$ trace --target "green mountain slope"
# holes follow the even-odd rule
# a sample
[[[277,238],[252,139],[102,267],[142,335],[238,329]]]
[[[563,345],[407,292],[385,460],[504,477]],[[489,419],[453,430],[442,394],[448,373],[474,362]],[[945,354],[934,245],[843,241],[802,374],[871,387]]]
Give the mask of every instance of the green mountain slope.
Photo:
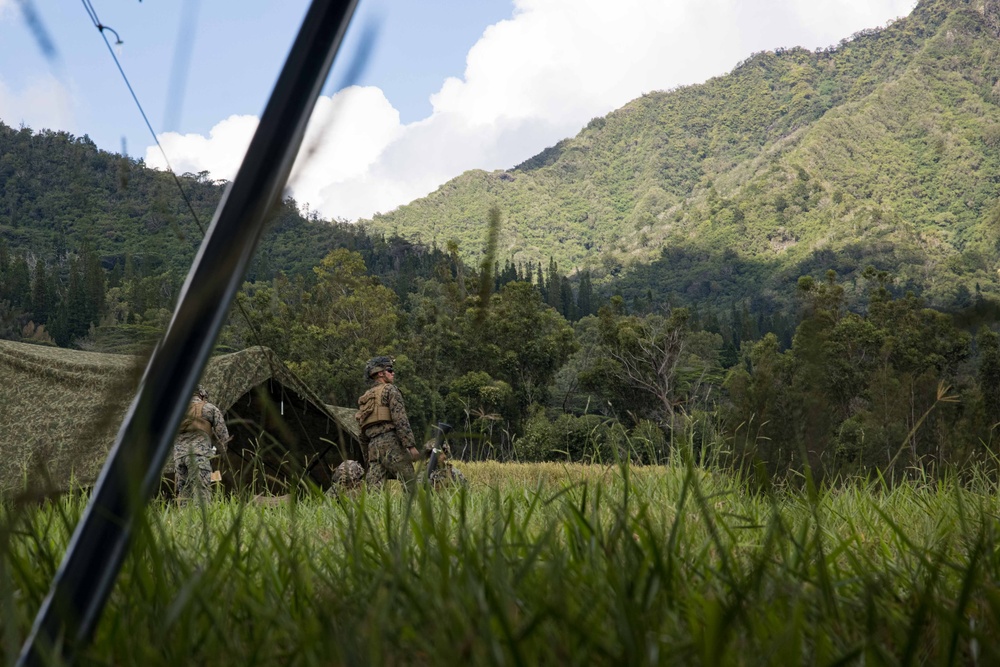
[[[488,207],[498,203],[505,215],[500,254],[539,262],[553,255],[562,269],[591,268],[598,278],[616,278],[625,291],[653,289],[686,300],[780,299],[797,275],[832,268],[849,275],[870,263],[897,273],[903,284],[919,290],[935,305],[960,305],[977,285],[985,292],[997,290],[1000,176],[1000,6],[992,0],[924,0],[907,16],[884,29],[861,32],[835,48],[816,52],[795,49],[757,54],[726,75],[696,86],[645,95],[513,169],[495,172],[469,171],[428,196],[372,220],[375,227],[427,242],[456,239],[470,256],[482,246]]]
[[[65,269],[65,257],[89,246],[105,266],[124,265],[126,256],[147,274],[170,272],[178,282],[187,273],[203,235],[170,174],[149,169],[140,161],[98,150],[87,136],[77,138],[64,132],[14,129],[0,123],[0,238],[13,256],[24,254]],[[252,278],[268,279],[279,271],[288,274],[311,274],[312,269],[332,248],[345,247],[361,252],[371,272],[381,275],[417,270],[428,274],[433,263],[425,251],[399,239],[385,239],[359,225],[333,224],[303,217],[290,199],[275,209],[248,275]],[[225,187],[200,175],[184,175],[179,179],[203,229],[207,228]]]

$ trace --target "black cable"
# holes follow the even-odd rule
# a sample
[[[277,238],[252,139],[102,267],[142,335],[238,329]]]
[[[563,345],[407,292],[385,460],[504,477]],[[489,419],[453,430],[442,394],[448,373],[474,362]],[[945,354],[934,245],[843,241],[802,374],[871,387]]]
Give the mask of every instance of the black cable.
[[[109,31],[115,35],[115,45],[122,43],[119,34],[113,29],[101,22],[90,0],[81,0],[90,19],[100,33],[119,72],[143,120],[163,158],[169,172],[184,202],[192,216],[203,238],[205,233],[203,226],[148,118],[105,32]],[[345,79],[347,83],[360,76],[371,52],[377,35],[377,29],[372,25],[367,25],[361,41],[361,48],[350,63]],[[243,303],[236,299],[235,304],[257,346],[264,348],[260,333],[253,324]],[[315,445],[299,414],[295,412],[295,417],[300,433],[304,434],[307,442],[310,446],[319,449],[319,445]],[[276,367],[269,354],[265,356],[272,377],[277,377]],[[311,157],[316,149],[317,139],[307,150],[307,158]],[[338,423],[338,432],[344,431]],[[330,123],[325,128],[329,129]]]
[[[205,230],[173,167],[148,118],[111,44],[104,32],[109,31],[115,35],[116,45],[123,43],[117,32],[101,22],[90,0],[81,0],[91,20],[100,33],[119,72],[145,124],[158,148],[182,198],[203,237]],[[236,306],[243,318],[256,344],[264,348],[259,331],[255,328],[243,304],[237,299]],[[366,59],[374,38],[369,33],[363,41],[365,48],[363,54]],[[360,73],[359,59],[355,58],[350,69],[351,75],[357,77]],[[277,376],[276,369],[270,356],[265,355],[272,377]],[[305,433],[308,443],[312,445],[311,438],[296,414],[301,432]]]
[[[123,43],[117,32],[101,23],[92,5],[90,0],[81,0],[89,16],[101,35],[117,68],[123,79],[127,88],[141,115],[145,124],[162,155],[168,169],[180,193],[203,237],[205,230],[169,160],[117,56],[104,31],[111,31],[115,36],[117,45]]]

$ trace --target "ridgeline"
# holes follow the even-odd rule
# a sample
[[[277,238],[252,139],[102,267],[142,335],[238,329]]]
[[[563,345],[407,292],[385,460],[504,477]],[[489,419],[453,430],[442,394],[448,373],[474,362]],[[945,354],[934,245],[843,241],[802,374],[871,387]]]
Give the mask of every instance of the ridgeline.
[[[145,167],[143,161],[102,151],[88,138],[48,130],[14,129],[0,123],[0,238],[12,256],[25,255],[64,267],[66,257],[86,250],[95,254],[106,271],[129,264],[144,275],[168,273],[178,280],[186,274],[227,183],[207,179],[207,173],[185,174],[179,178],[191,208],[186,204],[170,174]],[[371,233],[362,225],[331,223],[301,214],[295,201],[288,198],[274,209],[264,238],[248,272],[249,280],[267,280],[280,273],[288,275],[308,274],[333,248],[346,248],[360,252],[371,272],[389,281],[413,277],[400,274],[428,273],[431,262],[422,259],[428,252],[406,241]]]
[[[373,227],[426,243],[456,241],[469,257],[483,246],[488,207],[499,204],[505,219],[498,256],[539,263],[554,258],[562,271],[590,269],[594,279],[634,297],[651,293],[678,303],[730,304],[747,301],[756,310],[783,303],[797,277],[836,269],[852,298],[859,273],[869,264],[896,274],[899,287],[920,293],[932,306],[957,309],[969,305],[975,292],[997,293],[1000,218],[1000,5],[995,0],[922,0],[909,16],[880,29],[865,30],[831,48],[811,52],[799,48],[760,53],[737,65],[731,73],[694,86],[644,95],[605,117],[593,119],[579,134],[506,171],[469,171],[425,197],[372,220]]]

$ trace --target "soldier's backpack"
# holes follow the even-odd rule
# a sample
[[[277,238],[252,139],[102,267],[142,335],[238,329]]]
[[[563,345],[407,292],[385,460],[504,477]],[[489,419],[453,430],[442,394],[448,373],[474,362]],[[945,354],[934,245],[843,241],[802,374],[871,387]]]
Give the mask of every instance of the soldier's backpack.
[[[202,409],[205,403],[204,400],[196,399],[191,402],[184,418],[181,423],[179,431],[181,433],[199,431],[211,435],[212,431],[212,426],[207,419],[202,418]]]
[[[391,422],[392,418],[390,410],[383,402],[383,396],[389,385],[384,383],[380,383],[366,392],[358,399],[359,410],[354,416],[362,431],[369,426],[380,423]]]

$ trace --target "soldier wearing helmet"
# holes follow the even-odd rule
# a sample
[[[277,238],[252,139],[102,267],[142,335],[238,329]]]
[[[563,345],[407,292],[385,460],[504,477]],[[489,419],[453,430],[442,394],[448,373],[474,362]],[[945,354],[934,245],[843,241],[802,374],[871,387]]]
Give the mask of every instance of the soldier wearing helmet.
[[[200,384],[195,391],[174,445],[173,456],[175,467],[176,493],[178,498],[205,497],[210,486],[212,471],[211,459],[217,452],[212,439],[218,444],[218,453],[225,453],[227,444],[230,439],[222,411],[208,400],[208,391]]]
[[[332,474],[332,485],[327,491],[327,495],[338,497],[346,493],[348,494],[359,489],[362,485],[365,475],[365,471],[362,465],[356,460],[345,460],[335,468]]]
[[[419,458],[413,433],[408,420],[402,395],[395,385],[395,371],[392,358],[380,356],[368,360],[365,369],[365,377],[373,386],[358,399],[359,410],[356,414],[361,433],[362,446],[367,448],[368,460],[367,483],[375,487],[380,487],[386,479],[398,479],[411,491],[416,489],[413,461]]]
[[[443,442],[439,448],[434,438],[424,443],[423,454],[427,462],[427,475],[428,481],[433,488],[438,489],[453,485],[467,486],[467,481],[464,475],[451,461],[451,448],[447,442]]]

